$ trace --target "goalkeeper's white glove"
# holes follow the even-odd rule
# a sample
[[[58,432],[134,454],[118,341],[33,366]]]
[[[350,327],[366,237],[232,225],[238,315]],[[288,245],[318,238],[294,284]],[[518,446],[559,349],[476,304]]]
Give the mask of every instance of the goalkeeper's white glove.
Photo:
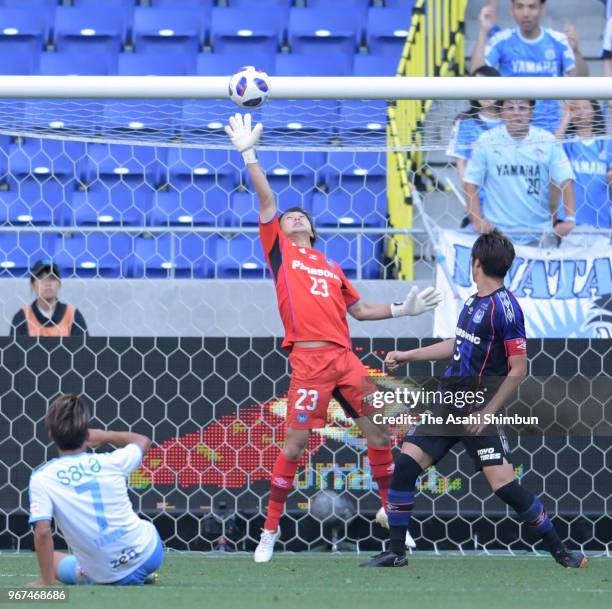
[[[254,148],[260,138],[263,127],[262,123],[257,123],[253,129],[251,126],[251,116],[248,112],[244,115],[237,113],[229,118],[229,125],[225,125],[225,131],[238,151],[242,153],[243,158],[246,164],[257,162]]]
[[[391,304],[391,311],[392,317],[409,316],[415,316],[431,310],[435,309],[442,300],[442,295],[441,291],[433,287],[428,287],[419,293],[417,287],[413,286],[407,297],[403,302]]]

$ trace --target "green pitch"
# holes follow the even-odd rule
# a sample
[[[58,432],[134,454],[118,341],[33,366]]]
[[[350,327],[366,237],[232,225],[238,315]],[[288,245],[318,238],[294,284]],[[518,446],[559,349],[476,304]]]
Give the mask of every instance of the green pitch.
[[[528,606],[540,609],[585,609],[609,607],[612,596],[612,561],[604,558],[591,559],[587,569],[570,571],[562,568],[545,556],[469,556],[414,554],[408,568],[386,569],[359,569],[358,563],[368,556],[336,556],[328,554],[278,555],[270,564],[256,565],[248,555],[171,554],[162,568],[158,584],[137,588],[91,587],[70,588],[70,603],[53,606],[95,609],[258,609],[378,609],[385,607],[405,607],[469,609],[523,609]],[[33,554],[0,554],[0,588],[19,587],[37,577],[37,563]],[[43,606],[18,604],[21,607]]]

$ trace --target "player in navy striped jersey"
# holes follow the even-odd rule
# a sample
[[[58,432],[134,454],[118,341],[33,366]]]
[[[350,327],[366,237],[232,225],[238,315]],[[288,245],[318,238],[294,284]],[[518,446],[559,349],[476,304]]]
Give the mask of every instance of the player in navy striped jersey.
[[[382,553],[362,566],[373,567],[398,567],[407,565],[404,542],[415,500],[415,486],[418,478],[425,469],[441,460],[457,442],[461,442],[498,497],[514,509],[520,520],[544,541],[555,560],[564,567],[585,567],[588,560],[581,552],[568,550],[561,541],[539,499],[519,484],[515,477],[508,443],[501,428],[486,425],[485,415],[496,414],[511,396],[527,372],[526,340],[523,314],[517,300],[504,286],[504,278],[515,257],[514,248],[509,239],[495,229],[476,240],[472,250],[472,272],[478,291],[467,300],[459,317],[454,338],[426,347],[409,351],[390,351],[384,363],[391,372],[404,363],[417,361],[450,360],[441,383],[443,388],[452,391],[457,387],[496,385],[492,395],[479,409],[480,420],[463,425],[455,424],[439,426],[426,423],[412,428],[406,436],[396,463],[388,498],[387,512],[390,529],[390,551]],[[451,409],[462,411],[456,401]]]

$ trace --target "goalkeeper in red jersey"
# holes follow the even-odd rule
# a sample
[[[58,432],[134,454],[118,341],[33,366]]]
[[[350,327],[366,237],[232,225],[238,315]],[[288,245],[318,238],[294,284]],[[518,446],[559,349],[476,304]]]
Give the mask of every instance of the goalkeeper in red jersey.
[[[267,515],[260,541],[255,553],[255,562],[268,562],[272,557],[275,543],[280,534],[279,523],[288,496],[291,491],[299,460],[305,451],[311,430],[325,426],[329,401],[334,397],[348,416],[352,417],[368,441],[368,455],[373,477],[378,485],[384,505],[394,467],[388,434],[369,418],[368,396],[375,391],[375,385],[367,380],[368,371],[353,352],[346,317],[347,312],[357,320],[378,320],[409,315],[417,315],[434,309],[441,300],[441,293],[432,286],[420,292],[414,286],[403,302],[391,304],[372,304],[363,302],[337,263],[327,258],[312,246],[316,238],[315,228],[308,213],[297,206],[279,215],[272,190],[255,154],[255,146],[262,132],[261,123],[252,128],[250,115],[235,114],[225,129],[233,144],[242,154],[259,200],[260,236],[266,258],[275,284],[280,314],[286,334],[282,346],[290,351],[289,360],[292,372],[288,396],[286,440],[273,468]]]

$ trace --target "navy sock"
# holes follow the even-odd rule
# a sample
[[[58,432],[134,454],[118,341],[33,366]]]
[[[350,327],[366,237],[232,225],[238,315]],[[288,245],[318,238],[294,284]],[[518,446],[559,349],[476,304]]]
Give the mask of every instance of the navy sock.
[[[516,511],[519,518],[537,535],[542,538],[552,553],[558,552],[564,548],[563,544],[558,535],[551,521],[539,499],[521,486],[516,480],[496,490],[496,495],[510,506]]]
[[[388,496],[387,513],[390,530],[390,550],[401,555],[405,554],[405,540],[415,500],[415,494],[414,490],[416,481],[422,470],[418,463],[408,455],[401,453],[396,461],[395,469]]]

